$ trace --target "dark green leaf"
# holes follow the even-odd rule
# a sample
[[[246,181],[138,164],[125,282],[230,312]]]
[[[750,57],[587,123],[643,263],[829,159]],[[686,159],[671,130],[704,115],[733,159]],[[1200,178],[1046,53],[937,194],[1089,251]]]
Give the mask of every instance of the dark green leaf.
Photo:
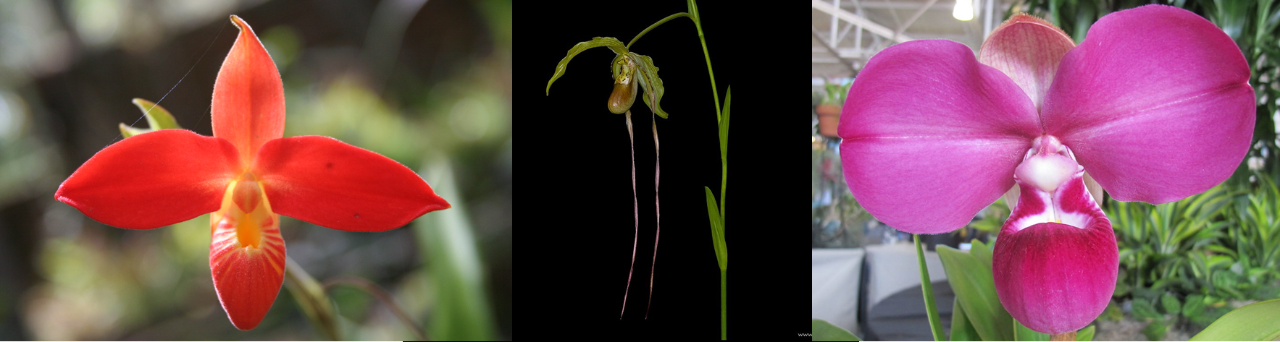
[[[623,54],[628,52],[624,44],[615,38],[611,37],[595,37],[592,40],[578,43],[570,49],[565,57],[557,64],[555,72],[549,81],[547,87],[546,92],[549,96],[549,90],[553,82],[564,74],[570,60],[578,54],[586,50],[597,47],[607,47],[617,54]]]
[[[1144,298],[1134,298],[1132,305],[1132,311],[1134,315],[1141,318],[1158,319],[1162,317],[1151,303],[1151,302]]]
[[[1199,315],[1204,311],[1205,305],[1203,302],[1204,296],[1196,294],[1188,295],[1181,311],[1182,315],[1189,318]]]
[[[1177,298],[1170,294],[1167,293],[1162,296],[1161,301],[1164,312],[1169,314],[1178,315],[1181,311],[1181,303]]]

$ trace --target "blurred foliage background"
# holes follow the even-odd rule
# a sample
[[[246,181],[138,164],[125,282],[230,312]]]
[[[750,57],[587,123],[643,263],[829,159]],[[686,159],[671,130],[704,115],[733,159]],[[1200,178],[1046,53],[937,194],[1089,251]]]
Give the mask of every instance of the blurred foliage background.
[[[236,13],[253,26],[282,73],[287,101],[286,135],[327,135],[388,156],[416,170],[455,207],[424,216],[405,228],[374,234],[337,231],[286,218],[281,224],[289,255],[319,281],[341,276],[363,277],[382,286],[432,339],[511,339],[511,1],[384,0],[380,1],[141,1],[54,0],[0,2],[0,339],[172,339],[316,339],[324,336],[311,326],[285,288],[261,325],[252,331],[238,332],[227,319],[214,294],[207,258],[210,239],[207,216],[156,230],[127,230],[105,226],[54,200],[52,194],[63,179],[101,148],[122,139],[116,124],[146,125],[130,100],[137,97],[161,103],[184,128],[211,136],[209,105],[215,76],[236,35],[227,17]],[[343,339],[412,339],[410,331],[380,302],[360,289],[337,286],[328,291],[339,313]]]

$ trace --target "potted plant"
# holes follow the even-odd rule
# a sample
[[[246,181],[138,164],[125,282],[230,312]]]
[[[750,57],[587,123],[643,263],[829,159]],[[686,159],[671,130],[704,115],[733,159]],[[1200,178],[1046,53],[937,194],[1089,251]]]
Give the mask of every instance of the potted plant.
[[[819,119],[819,133],[824,136],[833,137],[838,137],[837,132],[839,117],[847,94],[851,86],[852,82],[842,85],[828,81],[825,86],[826,91],[822,103],[815,108]]]

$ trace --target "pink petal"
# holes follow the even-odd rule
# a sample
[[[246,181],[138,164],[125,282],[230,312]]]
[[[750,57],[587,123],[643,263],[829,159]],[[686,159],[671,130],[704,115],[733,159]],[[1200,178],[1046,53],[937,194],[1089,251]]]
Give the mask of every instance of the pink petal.
[[[1106,307],[1113,293],[1118,271],[1118,249],[1111,225],[1085,188],[1081,173],[1051,195],[1026,184],[1020,184],[1022,195],[999,235],[993,254],[993,274],[999,299],[1006,310],[1022,324],[1036,331],[1053,334],[1075,331],[1091,323]],[[1050,210],[1057,220],[1045,220],[1051,217]]]
[[[999,27],[984,41],[979,53],[979,61],[1002,71],[1025,91],[1039,109],[1050,86],[1063,56],[1076,45],[1062,30],[1042,19],[1024,14],[1017,14]]]
[[[1205,190],[1224,180],[1231,174],[1248,151],[1255,120],[1254,94],[1248,83],[1250,70],[1234,42],[1213,24],[1191,12],[1169,6],[1151,5],[1109,14],[1092,26],[1084,42],[1065,56],[1044,104],[1042,115],[1047,133],[1056,136],[1071,149],[1090,175],[1118,200],[1157,203],[1174,201]]]
[[[842,113],[839,131],[844,172],[851,191],[861,205],[883,222],[900,230],[922,234],[942,233],[965,226],[978,211],[993,202],[1013,185],[1013,172],[1039,131],[1032,102],[1018,86],[1000,71],[978,63],[970,49],[958,43],[940,40],[904,42],[884,50],[871,59],[855,80]]]

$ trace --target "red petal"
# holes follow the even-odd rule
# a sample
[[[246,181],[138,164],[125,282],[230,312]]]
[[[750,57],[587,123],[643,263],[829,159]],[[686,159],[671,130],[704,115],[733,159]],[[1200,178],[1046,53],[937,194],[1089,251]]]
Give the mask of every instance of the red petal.
[[[254,172],[262,181],[272,209],[277,213],[329,228],[352,231],[382,231],[397,228],[430,211],[450,208],[449,204],[438,196],[416,173],[395,161],[375,153],[323,136],[300,136],[273,140],[264,145],[256,159]]]
[[[243,162],[248,164],[262,144],[269,140],[282,137],[285,120],[285,104],[281,78],[271,58],[250,27],[237,16],[232,15],[231,20],[241,31],[231,50],[224,61],[215,84],[212,103],[212,128],[215,136],[224,138],[232,142],[239,151]]]
[[[105,148],[92,157],[62,183],[55,195],[57,199],[76,208],[89,217],[111,226],[133,229],[151,229],[183,221],[217,210],[225,187],[241,168],[235,147],[224,139],[202,136],[186,130],[171,129],[157,131],[128,138]]]
[[[221,303],[233,325],[242,330],[252,329],[258,325],[275,300],[283,282],[285,258],[285,246],[279,230],[279,215],[272,213],[269,204],[263,200],[261,189],[253,180],[242,180],[228,185],[220,210],[211,215],[211,226],[213,237],[210,252],[210,265],[214,285]],[[244,201],[252,197],[253,201]]]

